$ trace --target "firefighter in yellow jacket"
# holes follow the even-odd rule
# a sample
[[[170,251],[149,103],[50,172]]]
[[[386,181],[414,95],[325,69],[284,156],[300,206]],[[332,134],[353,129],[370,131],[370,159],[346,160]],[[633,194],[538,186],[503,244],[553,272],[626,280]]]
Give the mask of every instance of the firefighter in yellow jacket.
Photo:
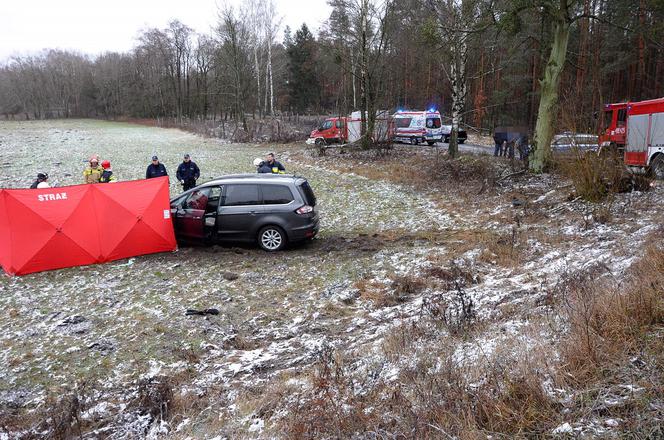
[[[89,159],[89,166],[83,171],[84,183],[89,184],[99,183],[99,181],[102,175],[104,170],[99,164],[99,160],[98,156],[94,155]]]

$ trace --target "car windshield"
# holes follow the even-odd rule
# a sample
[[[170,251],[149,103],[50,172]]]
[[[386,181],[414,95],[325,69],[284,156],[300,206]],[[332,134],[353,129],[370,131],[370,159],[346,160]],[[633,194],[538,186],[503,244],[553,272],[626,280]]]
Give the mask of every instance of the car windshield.
[[[440,128],[441,126],[441,122],[440,118],[427,118],[426,125],[427,128]]]
[[[326,120],[320,127],[319,129],[321,130],[325,130],[330,128],[333,126],[333,122],[330,120]]]

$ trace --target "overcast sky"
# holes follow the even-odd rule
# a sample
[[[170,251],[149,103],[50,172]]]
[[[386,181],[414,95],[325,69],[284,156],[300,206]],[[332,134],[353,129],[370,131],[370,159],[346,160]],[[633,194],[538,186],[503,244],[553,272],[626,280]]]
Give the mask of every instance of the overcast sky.
[[[135,45],[137,35],[140,30],[151,27],[165,28],[169,20],[176,18],[200,33],[208,33],[216,21],[218,6],[223,0],[17,0],[1,0],[0,17],[0,62],[6,61],[12,55],[34,53],[46,48],[70,49],[93,55],[106,51],[127,51]],[[288,25],[292,28],[299,28],[304,21],[315,34],[321,23],[329,17],[330,9],[325,0],[274,0],[279,15],[282,19],[282,27],[278,39],[283,39],[283,26]],[[240,5],[243,0],[228,0],[231,4]]]

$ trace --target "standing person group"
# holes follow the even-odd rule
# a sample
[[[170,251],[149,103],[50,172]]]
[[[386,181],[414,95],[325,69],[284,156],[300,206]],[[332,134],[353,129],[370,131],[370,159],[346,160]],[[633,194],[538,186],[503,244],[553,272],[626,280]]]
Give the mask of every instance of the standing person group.
[[[260,158],[256,158],[253,163],[257,169],[257,173],[285,174],[286,172],[285,167],[280,162],[275,160],[274,153],[267,153],[265,160],[261,160]]]
[[[113,172],[110,161],[106,160],[100,162],[98,154],[90,157],[86,167],[83,172],[84,184],[109,183],[117,182],[117,178]],[[200,170],[196,163],[192,161],[189,154],[184,154],[183,161],[177,168],[176,176],[184,191],[194,188],[200,176]],[[274,153],[268,153],[263,161],[258,158],[253,161],[258,173],[286,174],[285,166],[275,159]],[[151,164],[147,166],[145,178],[147,179],[168,176],[168,173],[164,164],[160,162],[158,156],[153,155]],[[37,178],[29,188],[49,188],[48,178],[48,174],[44,173],[38,173]]]
[[[117,178],[113,174],[110,161],[105,160],[100,163],[98,155],[93,155],[89,160],[89,165],[83,170],[84,184],[107,183],[117,182]]]

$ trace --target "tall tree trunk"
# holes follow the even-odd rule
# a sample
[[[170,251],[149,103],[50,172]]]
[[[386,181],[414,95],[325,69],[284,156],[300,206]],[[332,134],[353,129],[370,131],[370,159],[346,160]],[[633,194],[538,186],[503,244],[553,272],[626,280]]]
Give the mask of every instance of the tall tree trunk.
[[[270,115],[274,116],[274,96],[273,73],[272,49],[271,35],[270,37],[270,41],[268,41],[268,62],[269,84],[270,93],[269,102],[269,107]]]
[[[587,57],[589,33],[589,18],[582,18],[579,23],[579,52],[577,61],[576,84],[576,102],[578,114],[584,114],[585,105],[584,92],[587,88],[586,83]],[[590,12],[590,0],[584,0],[584,14],[588,15]]]
[[[646,68],[645,57],[645,43],[644,32],[646,28],[645,11],[646,6],[645,4],[645,0],[640,0],[639,4],[638,13],[639,24],[638,41],[637,45],[638,49],[638,62],[636,68],[635,82],[636,82],[635,92],[634,96],[629,97],[635,100],[639,100],[643,98],[645,73]]]
[[[544,77],[540,82],[540,101],[533,142],[533,153],[530,162],[530,169],[535,172],[542,172],[549,163],[551,156],[550,142],[553,136],[553,130],[556,119],[561,75],[565,64],[570,31],[570,24],[562,15],[567,12],[565,7],[564,11],[560,11],[561,16],[554,25],[554,38],[548,62],[544,71]],[[561,0],[561,4],[566,2]]]
[[[351,77],[352,79],[352,85],[353,101],[352,99],[353,106],[353,110],[357,109],[357,102],[356,79],[356,62],[355,58],[352,47],[350,50],[351,67],[352,73]]]
[[[369,115],[368,78],[368,34],[368,0],[362,0],[361,9],[361,25],[360,48],[361,52],[360,67],[360,83],[361,107],[361,124],[362,148],[370,148],[370,142],[367,124],[367,120]]]
[[[254,58],[256,73],[256,77],[257,87],[256,91],[257,101],[257,108],[259,112],[259,119],[261,116],[261,96],[260,89],[261,91],[260,84],[261,84],[260,77],[260,66],[258,56],[258,42],[255,42],[253,50],[254,54]]]
[[[459,125],[462,121],[467,93],[466,71],[467,53],[467,49],[466,35],[458,33],[456,36],[456,41],[453,45],[454,52],[453,61],[450,66],[450,77],[452,84],[452,124],[449,144],[448,147],[448,153],[451,158],[456,158],[458,155],[458,139]]]

